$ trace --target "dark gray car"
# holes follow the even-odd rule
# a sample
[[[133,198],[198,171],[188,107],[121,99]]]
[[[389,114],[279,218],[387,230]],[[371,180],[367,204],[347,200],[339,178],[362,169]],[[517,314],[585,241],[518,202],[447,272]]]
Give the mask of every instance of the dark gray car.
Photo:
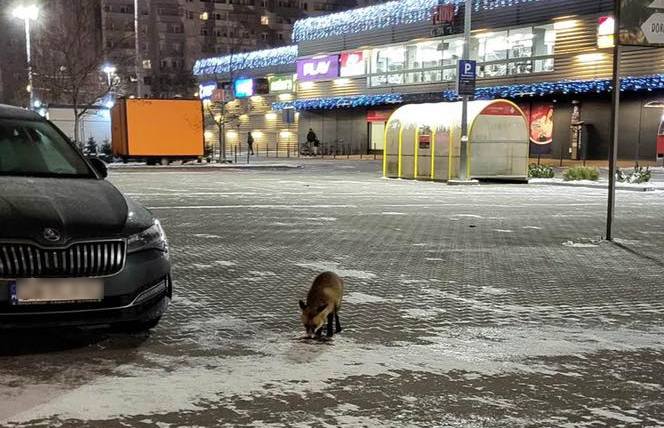
[[[0,105],[0,328],[59,326],[110,325],[133,331],[145,330],[155,326],[169,305],[172,292],[168,246],[164,232],[158,220],[145,208],[121,194],[114,186],[105,180],[107,174],[105,164],[98,159],[85,159],[67,138],[49,122],[27,110]]]

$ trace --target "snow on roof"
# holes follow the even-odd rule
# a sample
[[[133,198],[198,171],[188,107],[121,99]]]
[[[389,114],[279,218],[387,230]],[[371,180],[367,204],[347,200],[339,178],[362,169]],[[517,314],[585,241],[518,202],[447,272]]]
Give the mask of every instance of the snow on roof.
[[[298,49],[296,45],[283,47],[249,52],[197,60],[193,69],[193,74],[196,76],[220,74],[236,71],[247,70],[295,63],[298,55]]]
[[[397,0],[381,4],[317,17],[307,18],[295,22],[293,32],[293,40],[297,42],[355,33],[384,28],[396,25],[402,25],[431,19],[434,8],[440,4],[439,0]],[[489,10],[531,2],[540,0],[474,0],[474,10]],[[452,4],[458,7],[465,0],[444,0],[443,3]]]

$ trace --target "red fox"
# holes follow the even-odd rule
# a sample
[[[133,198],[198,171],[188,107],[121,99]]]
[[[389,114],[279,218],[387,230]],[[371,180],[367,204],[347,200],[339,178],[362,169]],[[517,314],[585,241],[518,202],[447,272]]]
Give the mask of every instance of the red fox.
[[[338,312],[341,304],[344,286],[343,281],[338,275],[332,272],[324,272],[316,277],[308,293],[306,303],[300,299],[299,304],[302,311],[301,318],[303,324],[306,330],[308,337],[320,337],[323,326],[327,319],[327,336],[330,337],[334,335],[333,326],[333,320],[335,324],[336,333],[342,332],[342,328],[340,324]]]

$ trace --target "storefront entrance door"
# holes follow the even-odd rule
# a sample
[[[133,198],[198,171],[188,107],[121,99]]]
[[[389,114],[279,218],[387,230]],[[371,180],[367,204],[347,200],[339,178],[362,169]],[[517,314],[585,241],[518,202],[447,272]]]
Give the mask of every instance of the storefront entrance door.
[[[370,131],[370,143],[371,150],[382,151],[384,147],[385,129],[385,122],[371,122],[369,127]]]

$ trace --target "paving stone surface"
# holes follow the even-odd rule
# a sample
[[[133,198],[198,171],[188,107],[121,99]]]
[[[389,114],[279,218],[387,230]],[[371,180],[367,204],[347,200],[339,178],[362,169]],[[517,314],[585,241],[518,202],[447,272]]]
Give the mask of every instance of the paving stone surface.
[[[604,229],[606,193],[598,189],[496,184],[467,187],[379,178],[380,163],[310,161],[297,170],[113,171],[109,180],[162,218],[171,244],[176,286],[173,304],[159,326],[148,335],[125,336],[102,331],[62,331],[5,336],[0,347],[0,423],[4,426],[174,427],[179,426],[487,426],[664,426],[664,279],[664,192],[618,192],[616,244],[599,241]],[[331,341],[304,341],[297,303],[317,272],[333,269],[346,280],[347,291],[340,315],[345,330]]]

